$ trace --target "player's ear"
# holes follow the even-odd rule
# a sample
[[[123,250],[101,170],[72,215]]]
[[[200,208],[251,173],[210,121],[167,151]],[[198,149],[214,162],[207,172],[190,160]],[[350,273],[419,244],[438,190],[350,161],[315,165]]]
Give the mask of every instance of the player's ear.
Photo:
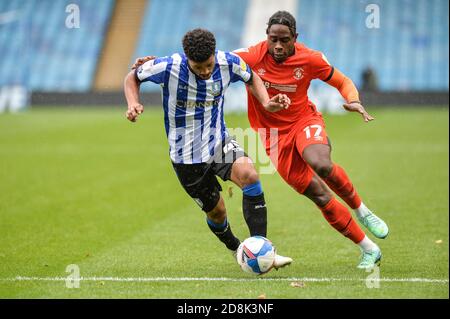
[[[298,33],[295,33],[295,39],[296,41],[298,37]]]

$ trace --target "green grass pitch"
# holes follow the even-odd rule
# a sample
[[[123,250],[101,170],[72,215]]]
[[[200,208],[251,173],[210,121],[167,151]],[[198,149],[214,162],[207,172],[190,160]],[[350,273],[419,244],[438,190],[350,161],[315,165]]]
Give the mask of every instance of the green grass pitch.
[[[367,288],[365,280],[370,274],[356,269],[360,250],[329,226],[313,204],[290,188],[277,174],[261,176],[268,206],[268,235],[281,253],[293,257],[294,263],[286,269],[271,272],[257,280],[241,271],[229,253],[207,228],[204,215],[182,189],[170,165],[161,109],[148,109],[135,125],[127,122],[122,109],[58,109],[42,108],[16,115],[0,114],[0,298],[256,298],[264,293],[267,298],[449,298],[448,271],[449,169],[448,108],[417,109],[413,108],[369,109],[377,119],[366,125],[358,115],[326,116],[327,130],[333,145],[333,160],[345,168],[366,204],[390,225],[390,236],[384,240],[376,240],[383,252],[379,288]],[[241,213],[241,192],[233,186],[233,197],[224,192],[230,222],[236,235],[243,239],[249,235]],[[79,288],[66,288],[66,266],[76,263],[83,278]],[[228,127],[248,127],[246,114],[225,116]],[[303,282],[295,288],[291,284],[294,277]],[[223,188],[227,190],[232,184],[226,183]]]

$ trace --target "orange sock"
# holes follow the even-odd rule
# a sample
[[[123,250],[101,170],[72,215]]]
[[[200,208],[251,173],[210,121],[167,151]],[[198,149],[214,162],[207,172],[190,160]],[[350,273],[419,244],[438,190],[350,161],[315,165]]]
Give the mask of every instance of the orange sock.
[[[324,179],[328,186],[353,209],[359,208],[361,204],[361,200],[349,178],[343,169],[338,165],[334,164],[331,172],[328,177]]]
[[[346,237],[350,239],[355,243],[361,242],[364,238],[365,234],[359,226],[352,217],[348,209],[335,198],[334,197],[323,207],[319,207],[328,223],[339,232]]]

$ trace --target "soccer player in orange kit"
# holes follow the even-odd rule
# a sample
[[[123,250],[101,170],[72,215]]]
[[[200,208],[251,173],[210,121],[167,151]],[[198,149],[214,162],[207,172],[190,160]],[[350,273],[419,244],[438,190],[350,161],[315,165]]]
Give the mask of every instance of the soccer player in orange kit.
[[[292,100],[289,108],[276,113],[270,113],[264,110],[260,104],[252,95],[248,93],[248,117],[252,128],[278,128],[278,147],[277,170],[284,180],[298,192],[312,200],[319,208],[332,227],[361,247],[362,255],[358,268],[371,268],[381,260],[381,252],[378,246],[369,239],[352,217],[348,209],[333,196],[328,187],[346,202],[355,212],[359,220],[378,238],[385,238],[388,234],[388,228],[385,222],[371,212],[363,203],[343,168],[331,161],[331,145],[325,129],[325,125],[321,113],[317,111],[316,106],[308,99],[307,91],[312,80],[319,79],[336,88],[347,102],[344,106],[346,110],[360,113],[365,122],[373,120],[361,104],[358,91],[351,80],[330,64],[322,53],[311,49],[296,41],[298,36],[295,18],[287,11],[277,11],[269,20],[267,30],[267,40],[249,48],[236,51],[263,80],[270,96],[280,93],[286,94]],[[271,136],[261,136],[270,157]]]
[[[311,49],[296,41],[298,36],[295,18],[287,11],[278,11],[270,17],[267,29],[267,40],[245,49],[234,51],[263,79],[270,97],[282,92],[291,99],[290,108],[274,113],[267,112],[263,107],[252,95],[248,93],[248,116],[251,127],[256,130],[265,127],[267,135],[261,137],[267,153],[272,160],[275,158],[276,169],[285,181],[299,193],[311,199],[318,207],[330,225],[361,248],[362,254],[358,268],[365,269],[373,267],[381,261],[381,250],[373,241],[369,239],[352,217],[350,211],[333,196],[329,188],[345,201],[354,211],[359,221],[377,238],[385,238],[389,231],[386,223],[370,211],[361,200],[352,183],[343,168],[331,161],[331,147],[322,116],[315,106],[308,98],[307,91],[312,80],[319,79],[338,89],[345,100],[344,108],[349,111],[360,113],[366,123],[373,120],[361,104],[358,91],[351,80],[330,64],[322,53]],[[275,142],[269,136],[270,128],[278,129],[278,138]],[[274,147],[273,143],[277,143],[278,154],[269,154]],[[136,60],[137,64],[141,64],[152,56]]]

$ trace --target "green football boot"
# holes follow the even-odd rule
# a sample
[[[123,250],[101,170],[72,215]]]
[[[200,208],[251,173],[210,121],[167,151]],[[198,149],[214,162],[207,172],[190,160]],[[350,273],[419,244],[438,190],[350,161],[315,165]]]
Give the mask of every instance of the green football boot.
[[[371,212],[364,217],[358,217],[359,222],[365,226],[375,237],[382,239],[386,238],[388,236],[389,230],[387,224],[380,218]]]
[[[375,265],[379,265],[381,261],[382,253],[381,255],[381,251],[377,246],[377,249],[370,251],[362,251],[362,254],[360,262],[357,268],[362,269],[366,269],[373,268]]]

